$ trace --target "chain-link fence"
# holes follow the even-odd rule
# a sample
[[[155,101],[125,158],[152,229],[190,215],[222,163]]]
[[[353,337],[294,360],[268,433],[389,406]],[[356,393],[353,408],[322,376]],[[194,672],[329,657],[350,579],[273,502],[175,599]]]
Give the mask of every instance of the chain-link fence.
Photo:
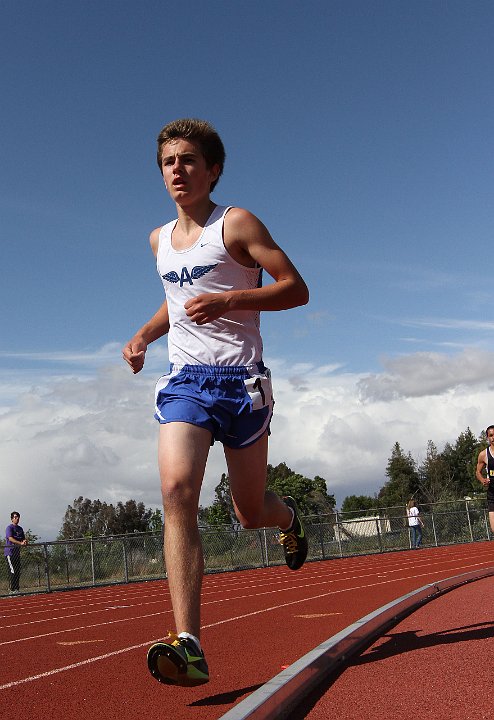
[[[56,590],[163,578],[167,576],[162,557],[162,534],[137,534],[33,544],[21,549],[20,592],[48,592]],[[356,517],[354,513],[335,512],[328,515],[305,517],[304,523],[309,543],[309,560],[322,560],[347,556],[411,549],[410,533],[405,508],[395,507],[369,511]],[[245,530],[239,527],[225,527],[221,529],[201,529],[206,571],[211,573],[284,564],[283,549],[278,542],[278,529]],[[421,505],[421,516],[424,525],[422,546],[433,546],[489,540],[491,535],[485,501],[466,500],[432,505]],[[4,561],[4,568],[0,575],[0,596],[9,594],[9,565]]]

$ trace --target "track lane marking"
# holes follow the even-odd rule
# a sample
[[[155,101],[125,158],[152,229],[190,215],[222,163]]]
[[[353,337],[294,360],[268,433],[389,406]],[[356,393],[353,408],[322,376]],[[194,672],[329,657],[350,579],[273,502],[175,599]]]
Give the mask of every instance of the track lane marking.
[[[90,628],[100,627],[123,622],[134,622],[171,612],[171,608],[153,613],[107,621],[105,622],[54,631],[12,640],[0,641],[0,646],[22,642]],[[276,593],[292,591],[335,582],[341,582],[342,577],[335,580],[331,577],[324,581],[313,583],[298,584],[289,588],[280,588],[248,595],[240,595],[233,597],[219,598],[203,602],[202,606],[218,604],[259,597]],[[68,616],[63,616],[13,625],[5,626],[7,628],[18,627],[53,620],[61,620],[73,617],[78,617],[96,612],[102,612],[102,610]],[[430,572],[396,578],[387,578],[383,583],[375,583],[380,586],[389,582],[397,582],[427,576],[431,574],[437,574],[442,571],[435,570]],[[485,565],[487,561],[446,569],[456,571]],[[347,587],[331,591],[331,595],[348,591]],[[371,574],[352,576],[352,580],[360,579],[366,577],[371,577]],[[363,587],[372,587],[375,585],[367,585]]]
[[[376,583],[349,588],[331,591],[307,598],[302,598],[278,605],[261,609],[233,617],[224,619],[202,626],[203,630],[244,619],[301,603],[319,599],[340,593],[366,589],[400,581],[424,577],[425,573],[419,575],[409,576],[406,578],[396,578],[390,581]],[[155,638],[144,642],[81,661],[59,668],[48,671],[0,685],[0,691],[48,677],[97,662],[128,652],[145,647],[159,641],[161,638]],[[477,563],[473,565],[481,565],[485,563]],[[464,569],[464,566],[457,569]],[[438,574],[438,571],[432,574]]]
[[[375,563],[374,556],[361,556],[357,558],[352,558],[358,562],[353,562],[351,568],[341,568],[336,571],[331,573],[330,581],[338,581],[346,579],[354,579],[357,577],[365,577],[371,574],[366,575],[358,574],[365,570],[372,569],[378,564],[382,566],[383,560],[395,561],[391,553],[387,555],[380,554],[375,556]],[[452,556],[451,558],[452,553],[447,553],[447,558],[434,556],[429,563],[424,552],[420,557],[420,564],[427,564],[428,567],[439,564],[443,566],[447,563],[453,563],[466,558],[470,558],[471,554],[463,552]],[[390,567],[386,570],[381,567],[379,568],[382,573],[383,569],[386,573],[398,572],[410,566],[411,562],[416,568],[418,559],[417,554],[409,558],[407,551],[400,551],[399,560],[399,564]],[[84,616],[90,613],[75,613],[68,615],[64,615],[41,619],[24,623],[16,623],[9,625],[5,625],[2,629],[17,627],[28,624],[32,624],[44,622],[50,622],[53,620],[62,620],[71,618]],[[237,578],[230,583],[230,587],[225,588],[224,584],[218,588],[222,593],[235,591],[235,584],[237,591],[242,584],[244,589],[257,588],[258,584],[252,583],[251,578],[248,582],[251,584],[239,583]],[[115,596],[125,596],[124,592],[120,591],[111,597],[106,596],[106,599],[91,603],[85,603],[85,607],[98,604],[107,605],[107,607],[93,610],[94,613],[107,611],[109,602],[115,602]],[[24,617],[27,615],[46,613],[60,608],[51,608],[11,614],[0,615],[0,618],[11,619],[17,616]],[[130,606],[154,604],[158,602],[162,603],[169,593],[160,592],[157,600],[151,600],[145,603],[139,602],[135,602]],[[216,581],[213,583],[206,584],[208,576],[205,576],[206,582],[203,591],[203,597],[214,594],[216,590],[212,589],[209,592],[207,588],[216,585]],[[263,568],[263,569],[251,571],[262,577],[265,585],[265,572],[273,568]],[[132,597],[127,599],[138,600],[140,589],[129,593]],[[289,582],[281,575],[275,575],[275,578],[281,577],[281,580],[276,579],[275,583]],[[311,577],[325,577],[323,573],[314,572]],[[336,561],[346,561],[350,558],[335,558]],[[350,578],[346,577],[351,572],[358,573]],[[153,594],[147,593],[144,597],[153,597]],[[333,562],[329,560],[322,560],[316,562]],[[440,548],[430,548],[431,552]],[[482,557],[486,551],[484,551],[478,555]],[[94,589],[89,588],[86,592],[90,592]],[[66,605],[62,610],[69,609]],[[97,594],[103,596],[102,591]],[[448,546],[445,550],[451,550]],[[269,582],[273,582],[272,576]],[[72,591],[78,594],[80,591]],[[152,582],[161,582],[159,580]],[[293,588],[284,588],[288,590]],[[426,553],[429,548],[425,549]],[[456,548],[459,546],[451,546]],[[16,607],[18,610],[18,603]]]
[[[58,645],[67,646],[71,646],[85,644],[95,643],[106,642],[102,639],[91,639],[89,640],[67,641],[58,641],[57,643]]]
[[[349,577],[341,577],[351,572],[355,572],[355,569],[330,573],[329,577],[319,573],[312,577],[324,578],[316,583],[306,583],[302,585],[291,586],[255,594],[261,595],[273,592],[289,591],[303,587],[310,587],[316,585],[321,585],[327,582],[339,582],[358,579],[357,578],[371,577],[374,573],[370,572],[365,574],[360,572]],[[106,603],[101,603],[107,607],[104,607],[86,612],[62,615],[19,623],[14,623],[9,625],[5,625],[0,629],[8,629],[47,622],[58,621],[104,612],[108,610],[108,605],[111,599],[108,599]],[[145,603],[133,603],[128,607],[140,607],[147,605],[161,603],[166,599],[169,593],[165,594],[161,594],[156,600],[151,600]],[[399,572],[410,568],[409,564],[401,565],[388,569],[387,573]],[[208,604],[212,602],[222,602],[226,600],[232,600],[243,599],[250,596],[243,595],[232,598],[223,598],[211,601],[206,601],[202,604]],[[464,554],[459,557],[447,560],[447,563],[457,562],[472,556]],[[444,560],[442,563],[439,559],[427,564],[428,568],[439,565],[444,566]],[[479,563],[475,563],[473,567],[483,564],[493,562],[493,557]],[[259,587],[259,584],[250,584],[242,589],[255,589]],[[202,593],[204,598],[215,593],[206,591]],[[422,556],[421,564],[427,563],[427,556]],[[235,591],[235,589],[227,589],[223,588],[222,593]],[[366,570],[369,568],[360,568],[360,570]],[[414,569],[418,564],[414,563]],[[20,612],[19,616],[24,616]],[[290,582],[289,579],[284,582]],[[399,560],[402,562],[403,558]]]
[[[4,641],[0,641],[0,646],[12,644],[32,640],[37,640],[43,638],[70,632],[83,631],[97,627],[101,627],[124,622],[127,623],[132,620],[139,620],[157,616],[172,612],[171,607],[170,609],[164,610],[154,613],[143,615],[136,618],[124,618],[116,620],[110,620],[105,622],[64,629],[27,637]]]

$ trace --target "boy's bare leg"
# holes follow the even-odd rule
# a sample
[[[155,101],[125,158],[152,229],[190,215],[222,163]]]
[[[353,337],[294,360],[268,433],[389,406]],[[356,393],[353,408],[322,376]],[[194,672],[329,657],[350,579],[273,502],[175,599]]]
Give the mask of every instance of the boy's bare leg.
[[[489,511],[489,520],[491,532],[494,534],[494,513],[493,511]]]
[[[228,467],[231,492],[236,515],[244,528],[273,527],[288,528],[292,522],[293,516],[291,510],[274,492],[265,490],[267,471],[268,434],[266,432],[255,444],[243,449],[233,449],[225,447],[225,455]]]
[[[159,462],[165,517],[164,552],[170,592],[177,634],[181,632],[187,632],[199,638],[200,634],[200,599],[204,564],[203,553],[197,522],[197,515],[200,491],[211,441],[211,433],[205,429],[186,423],[179,422],[160,425],[159,448]]]

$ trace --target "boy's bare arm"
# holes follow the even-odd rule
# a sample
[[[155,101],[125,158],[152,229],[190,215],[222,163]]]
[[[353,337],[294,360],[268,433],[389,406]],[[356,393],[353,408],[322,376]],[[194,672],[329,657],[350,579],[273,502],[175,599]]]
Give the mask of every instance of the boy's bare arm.
[[[134,374],[138,373],[144,365],[145,355],[148,345],[169,332],[169,318],[167,302],[166,299],[163,304],[151,319],[146,324],[142,326],[128,343],[123,347],[123,358],[130,366]]]
[[[486,467],[485,458],[485,450],[482,450],[479,454],[476,469],[476,478],[481,484],[485,486],[489,485],[489,478],[482,476],[482,470]]]
[[[188,301],[185,305],[188,316],[199,325],[212,321],[228,312],[240,310],[278,311],[306,304],[309,298],[308,288],[297,270],[286,255],[274,241],[265,227],[257,218],[247,211],[239,208],[234,208],[226,214],[224,227],[225,245],[233,258],[244,264],[255,262],[264,268],[275,281],[263,287],[246,290],[238,290],[212,294],[202,294]]]

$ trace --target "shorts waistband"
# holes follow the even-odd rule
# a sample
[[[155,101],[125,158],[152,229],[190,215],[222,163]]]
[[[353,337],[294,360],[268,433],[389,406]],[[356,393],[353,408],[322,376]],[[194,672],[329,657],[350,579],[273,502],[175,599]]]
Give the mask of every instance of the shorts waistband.
[[[263,373],[267,370],[262,360],[249,366],[220,366],[198,365],[183,365],[170,363],[170,373],[184,372],[190,374],[196,375],[219,376],[226,376],[247,377],[252,374]]]

